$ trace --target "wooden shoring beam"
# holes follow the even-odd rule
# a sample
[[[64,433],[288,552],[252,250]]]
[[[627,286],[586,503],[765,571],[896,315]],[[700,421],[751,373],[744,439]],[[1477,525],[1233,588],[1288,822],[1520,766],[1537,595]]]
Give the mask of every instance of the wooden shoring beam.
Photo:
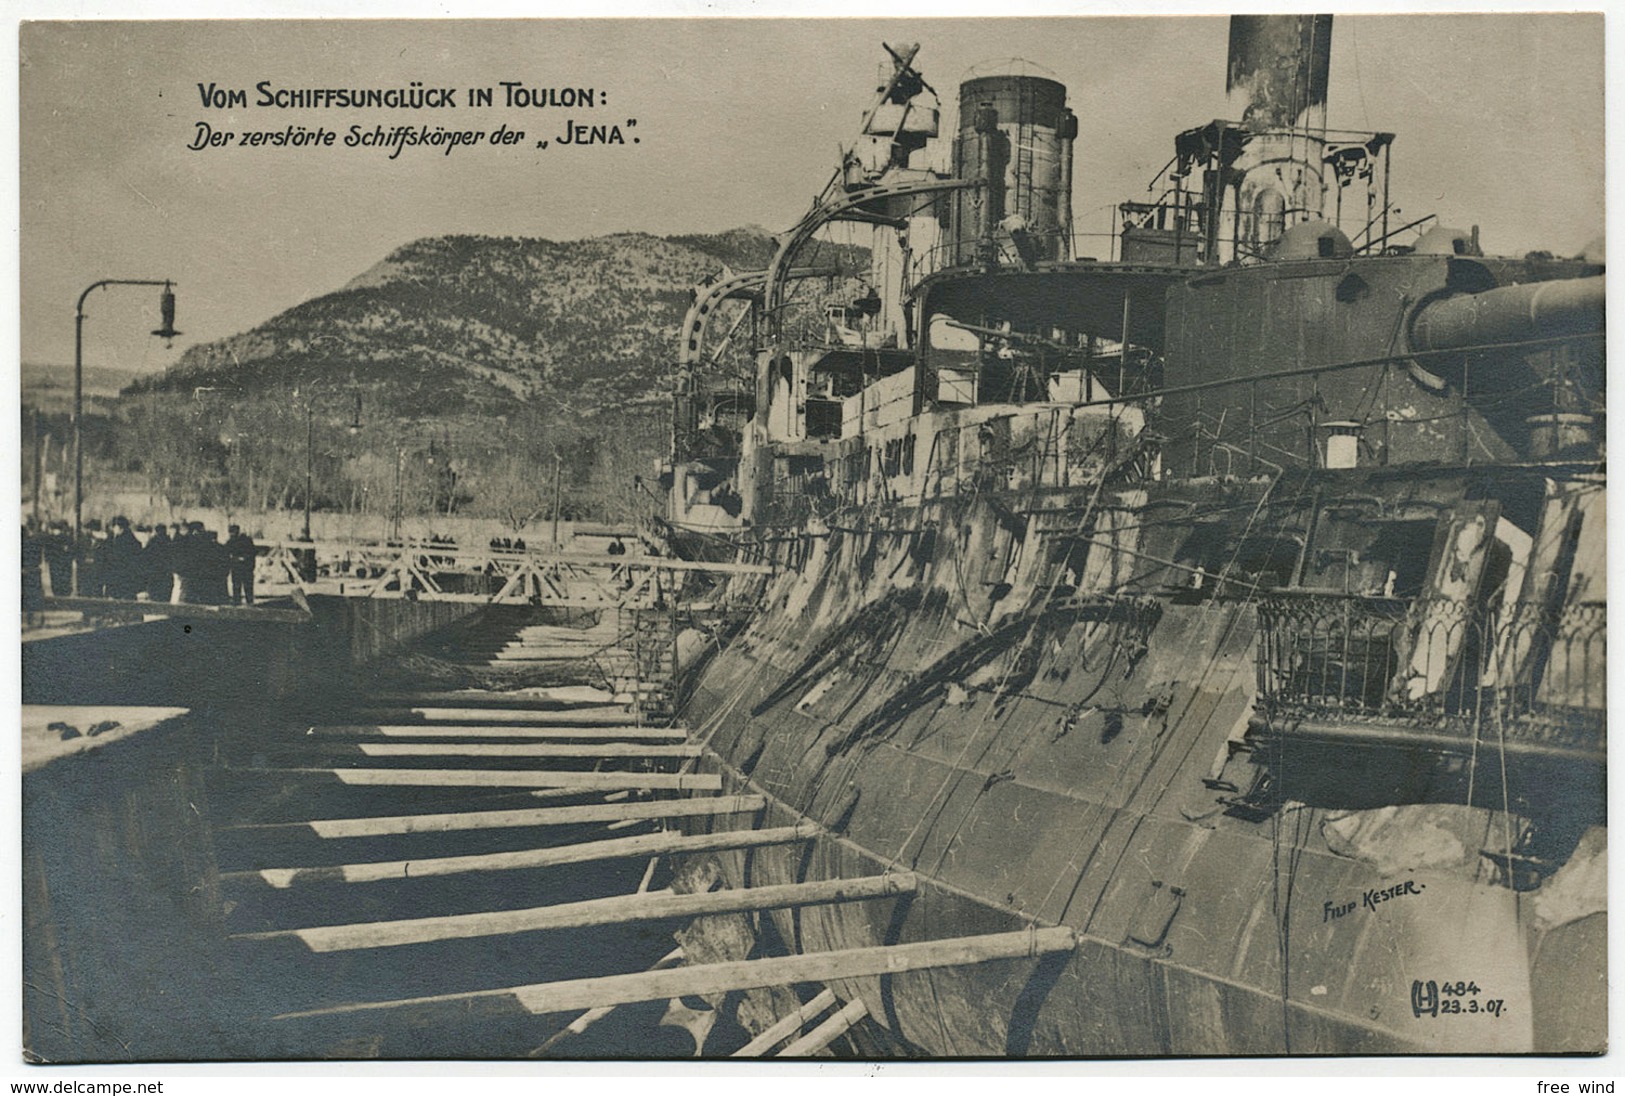
[[[584,655],[598,654],[612,648],[613,644],[607,645],[595,639],[576,642],[565,642],[535,638],[526,638],[493,645],[487,645],[484,650],[493,653],[528,653],[563,658],[578,658]],[[459,648],[464,650],[475,649],[466,644]]]
[[[695,894],[634,894],[530,908],[386,921],[274,930],[233,935],[233,941],[298,940],[314,953],[324,953],[401,946],[538,931],[567,929],[868,900],[915,892],[918,883],[912,872],[899,874],[725,890]]]
[[[439,723],[501,723],[537,726],[560,725],[621,725],[627,721],[629,714],[623,705],[596,705],[579,709],[552,712],[521,708],[437,707],[431,706],[413,707],[407,710],[407,714],[430,724]]]
[[[813,1055],[850,1029],[852,1025],[869,1013],[867,1007],[861,999],[854,999],[811,1032],[791,1043],[778,1053],[777,1057],[805,1057]]]
[[[531,695],[453,688],[411,690],[391,693],[385,692],[371,694],[369,699],[373,707],[475,707],[481,709],[523,710],[558,715],[585,709],[601,709],[615,706],[605,699],[580,700],[561,699],[545,691]]]
[[[537,585],[537,591],[542,597],[543,601],[559,602],[569,598],[559,580],[559,576],[556,568],[539,568],[533,567],[529,569]],[[601,594],[603,590],[595,583],[591,585]]]
[[[689,773],[586,772],[580,771],[524,769],[508,770],[430,769],[262,768],[237,771],[289,777],[305,776],[333,778],[349,786],[396,787],[562,788],[597,791],[632,790],[721,791],[722,783],[720,774]]]
[[[318,589],[314,591],[329,596],[342,596],[355,599],[388,600],[407,600],[408,591],[401,589],[390,590],[381,588],[398,576],[386,575],[375,583],[365,586],[359,583],[345,586],[340,590],[329,589]],[[470,593],[414,593],[412,600],[437,601],[470,604],[492,604],[495,600],[491,595]],[[528,599],[516,598],[507,604],[529,604]]]
[[[509,574],[503,585],[492,598],[493,602],[502,600],[516,593],[516,588],[520,586],[528,573],[528,568],[520,567]]]
[[[585,790],[562,788],[528,791],[528,796],[545,801],[586,798],[594,802],[602,801],[607,802],[615,801],[617,797],[627,796],[642,789],[621,789],[607,792],[600,790]],[[509,799],[508,795],[502,795],[501,799]]]
[[[776,570],[771,565],[746,563],[694,561],[662,557],[628,557],[623,565],[632,568],[647,568],[652,571],[699,571],[715,574],[747,574],[770,575]]]
[[[648,597],[651,592],[650,587],[654,584],[656,571],[648,570],[636,577],[627,585],[623,597],[629,602],[638,602]],[[627,577],[631,577],[629,571]]]
[[[565,807],[334,819],[242,825],[228,829],[263,831],[308,831],[323,839],[356,838],[506,828],[522,828],[624,821],[716,816],[760,811],[766,805],[765,797],[757,795],[594,804]]]
[[[42,598],[42,607],[48,611],[73,611],[99,615],[141,618],[147,616],[226,621],[251,623],[308,624],[314,619],[311,613],[298,609],[261,606],[247,606],[141,601],[94,597],[51,596]]]
[[[314,867],[274,868],[220,873],[221,881],[259,882],[278,889],[315,884],[348,884],[432,877],[477,872],[548,868],[601,860],[638,857],[669,853],[677,854],[793,843],[812,839],[820,831],[816,823],[802,822],[793,826],[756,830],[733,830],[710,834],[686,835],[668,832],[508,852],[359,863]]]
[[[687,739],[687,731],[681,728],[625,726],[559,726],[383,724],[313,725],[306,733],[313,736],[331,736],[413,738],[553,739],[600,741],[627,740],[635,741],[678,742]]]
[[[544,645],[594,647],[602,645],[605,640],[611,640],[615,637],[609,629],[590,631],[565,630],[556,628],[541,627],[491,633],[487,641],[511,646],[531,643]]]
[[[533,1015],[694,995],[705,996],[749,989],[905,973],[918,970],[1026,958],[1073,950],[1078,942],[1073,930],[1063,926],[929,941],[692,966],[665,971],[635,973],[385,1001],[348,1004],[277,1015],[274,1019],[288,1019],[468,1001],[483,998],[509,997]]]
[[[578,645],[563,645],[527,641],[519,643],[511,643],[503,646],[479,648],[461,647],[462,651],[494,657],[519,656],[565,660],[580,660],[600,656],[613,655],[617,649],[612,645],[597,643],[582,643]]]
[[[703,748],[697,744],[653,745],[637,743],[534,744],[518,743],[349,743],[328,741],[315,746],[321,753],[368,757],[570,758],[601,759],[685,759],[701,756]]]
[[[615,1006],[602,1006],[582,1013],[563,1028],[553,1034],[540,1046],[528,1053],[525,1057],[533,1059],[543,1058],[551,1048],[574,1035],[579,1034],[614,1011]],[[647,969],[651,971],[666,969],[682,964],[685,957],[684,950],[680,945]]]
[[[540,605],[546,607],[579,608],[585,609],[608,610],[633,607],[648,608],[653,606],[630,601],[623,597],[599,599],[570,596],[542,596],[540,600],[517,593],[500,600],[479,595],[446,595],[432,600],[487,601],[498,604],[523,605]]]
[[[805,1024],[818,1016],[835,1004],[836,998],[832,990],[826,988],[811,1000],[801,1005],[766,1029],[741,1048],[733,1053],[732,1057],[761,1057],[781,1042],[798,1034]]]

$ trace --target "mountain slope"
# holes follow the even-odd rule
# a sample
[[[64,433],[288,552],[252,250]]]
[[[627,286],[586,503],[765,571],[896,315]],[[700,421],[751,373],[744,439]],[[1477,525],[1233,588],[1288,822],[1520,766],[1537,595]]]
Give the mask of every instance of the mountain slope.
[[[403,416],[499,413],[517,403],[543,401],[583,413],[662,400],[678,327],[690,301],[689,287],[723,269],[759,269],[770,259],[774,241],[760,229],[739,229],[718,235],[662,237],[628,233],[561,243],[540,239],[455,236],[422,239],[405,245],[337,291],[302,303],[246,333],[191,348],[171,371],[136,387],[148,390],[215,384],[246,390],[290,388],[324,377],[363,387],[389,412]],[[862,249],[842,248],[839,254],[850,270],[867,263]],[[833,261],[834,249],[819,259]]]

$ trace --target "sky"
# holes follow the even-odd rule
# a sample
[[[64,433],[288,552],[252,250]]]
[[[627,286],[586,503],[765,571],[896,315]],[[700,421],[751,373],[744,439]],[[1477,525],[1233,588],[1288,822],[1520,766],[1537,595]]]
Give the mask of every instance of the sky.
[[[952,112],[955,86],[968,75],[1022,67],[1065,82],[1078,120],[1074,205],[1082,252],[1104,254],[1112,207],[1138,195],[1171,155],[1174,132],[1227,114],[1224,86],[1227,23],[1222,17],[857,20],[190,21],[24,23],[20,35],[20,360],[72,363],[75,299],[98,278],[174,279],[182,334],[170,348],[146,334],[157,325],[157,291],[122,287],[96,292],[87,303],[85,362],[155,372],[192,345],[246,330],[300,301],[337,289],[413,238],[461,233],[570,239],[615,232],[708,233],[748,224],[785,229],[808,207],[867,108],[883,59],[881,41],[922,43],[917,63]],[[1334,24],[1328,118],[1334,127],[1396,131],[1392,190],[1403,221],[1431,211],[1452,226],[1480,225],[1486,251],[1511,255],[1537,248],[1573,255],[1603,230],[1601,17],[1543,15],[1339,16]],[[518,145],[401,151],[344,147],[191,149],[200,123],[234,134],[324,126],[343,138],[352,124],[524,130]],[[279,109],[257,105],[261,80],[276,88],[455,88],[455,110]],[[502,80],[533,88],[594,88],[594,109],[506,107]],[[620,126],[626,145],[561,146],[566,120]],[[198,84],[246,91],[247,106],[204,107]],[[492,108],[468,103],[473,87],[494,88]]]

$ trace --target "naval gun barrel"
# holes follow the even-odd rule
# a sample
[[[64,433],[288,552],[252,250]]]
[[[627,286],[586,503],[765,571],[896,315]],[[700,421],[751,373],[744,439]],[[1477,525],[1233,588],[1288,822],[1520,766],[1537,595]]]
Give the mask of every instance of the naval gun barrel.
[[[1501,287],[1474,294],[1460,295],[1438,300],[1419,309],[1411,321],[1411,348],[1417,351],[1437,351],[1556,337],[1601,334],[1604,329],[1605,300],[1604,275]]]

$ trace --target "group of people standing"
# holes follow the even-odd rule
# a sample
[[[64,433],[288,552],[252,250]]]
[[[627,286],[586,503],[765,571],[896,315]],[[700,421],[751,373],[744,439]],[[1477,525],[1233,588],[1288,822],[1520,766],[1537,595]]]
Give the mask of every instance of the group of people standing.
[[[226,541],[220,542],[218,533],[195,521],[156,525],[144,543],[135,535],[127,519],[119,515],[108,524],[109,535],[96,547],[92,561],[89,590],[92,596],[157,601],[205,604],[254,605],[254,568],[257,545],[235,524],[228,526]]]

